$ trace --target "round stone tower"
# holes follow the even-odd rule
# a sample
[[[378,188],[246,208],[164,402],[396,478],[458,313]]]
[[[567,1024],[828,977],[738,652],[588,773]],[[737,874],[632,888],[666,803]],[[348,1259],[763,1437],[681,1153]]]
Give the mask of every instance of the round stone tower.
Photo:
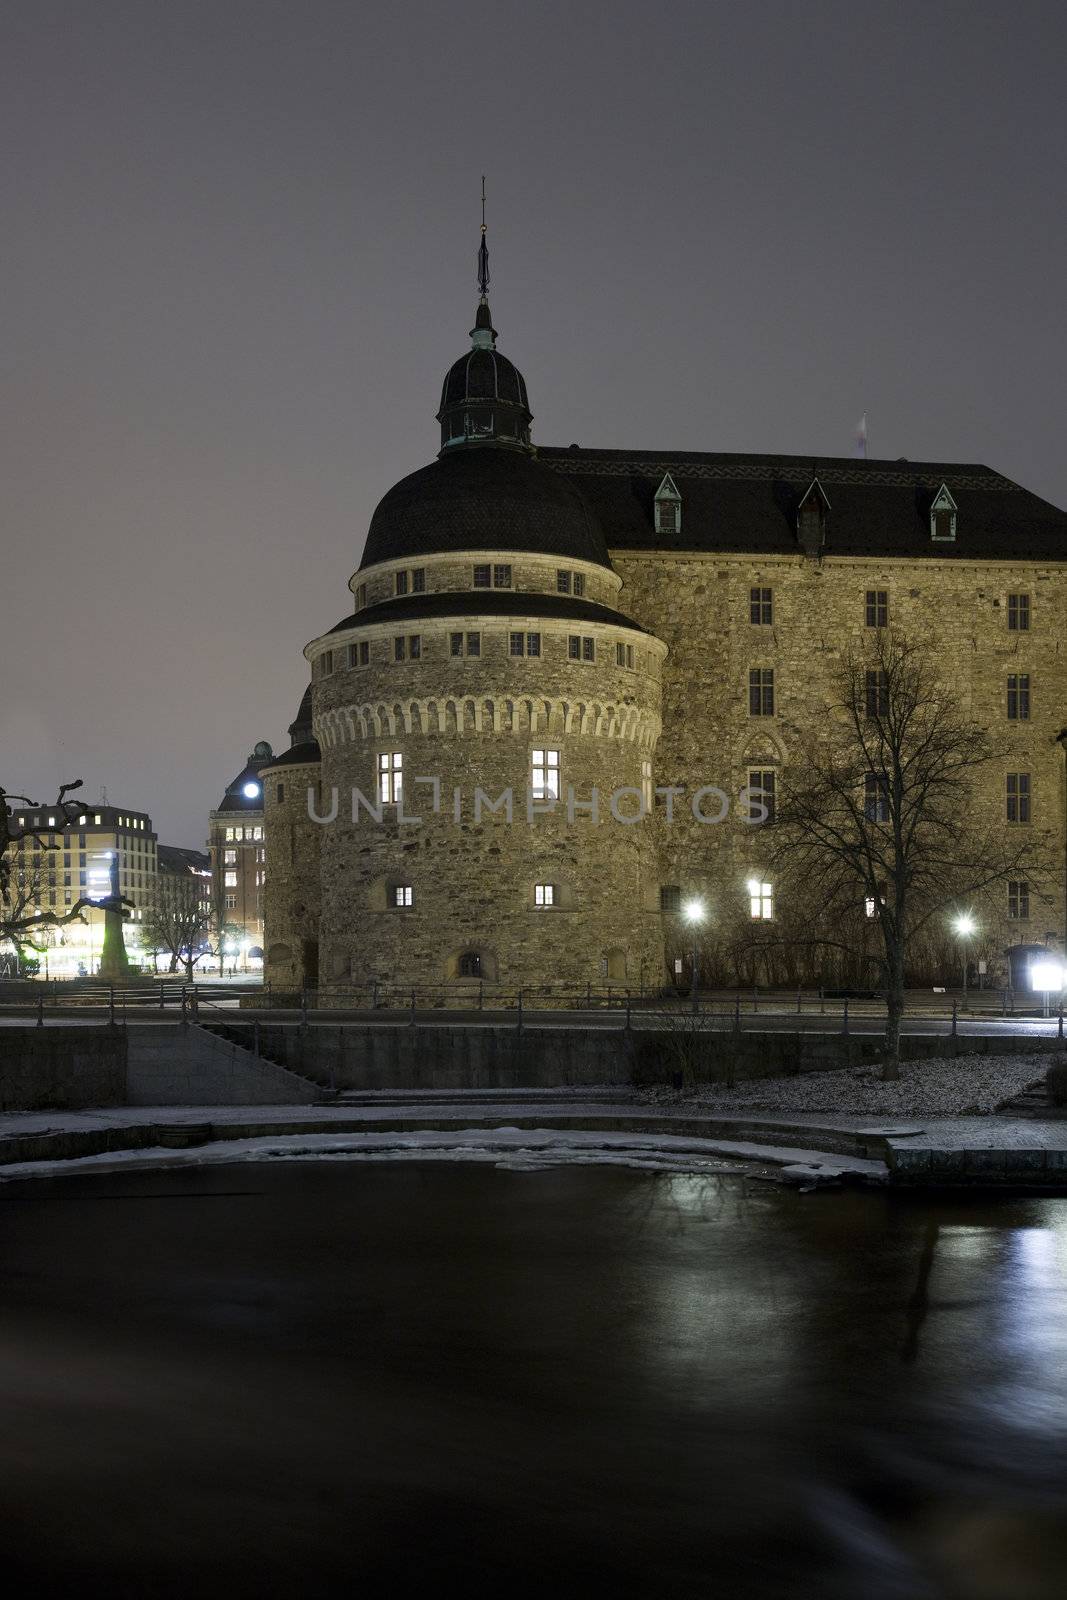
[[[354,995],[375,981],[408,986],[659,984],[663,957],[651,823],[652,759],[660,729],[661,643],[617,609],[621,581],[611,567],[603,530],[579,491],[535,457],[526,382],[498,350],[487,299],[488,261],[483,233],[478,269],[481,293],[469,352],[452,365],[442,389],[439,458],[390,489],[373,515],[362,563],[350,582],[356,608],[304,650],[311,667],[311,718],[320,766],[291,751],[292,775],[318,786],[320,882],[318,972],[321,989]],[[277,935],[270,915],[266,940],[295,954],[300,936],[292,925],[284,938],[280,909]],[[274,789],[290,794],[277,761],[263,776]]]

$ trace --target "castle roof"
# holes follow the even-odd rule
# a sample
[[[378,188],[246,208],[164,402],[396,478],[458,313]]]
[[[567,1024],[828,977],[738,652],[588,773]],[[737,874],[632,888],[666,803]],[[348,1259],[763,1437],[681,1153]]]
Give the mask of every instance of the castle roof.
[[[537,462],[580,491],[611,550],[670,549],[695,552],[786,554],[797,552],[797,509],[816,477],[830,503],[824,544],[827,555],[922,557],[936,559],[1067,560],[1067,514],[985,465],[771,455],[583,449],[540,447]],[[667,474],[678,489],[681,505],[678,531],[668,535],[656,529],[653,500]],[[955,539],[931,539],[930,512],[941,485],[947,486],[957,509]]]
[[[448,591],[421,593],[388,600],[346,615],[328,632],[335,633],[373,625],[467,617],[504,618],[517,616],[556,619],[576,623],[599,623],[644,633],[649,632],[630,618],[607,606],[581,598],[554,593],[517,592],[508,590]]]
[[[610,566],[604,536],[590,500],[566,476],[519,451],[487,444],[467,444],[404,478],[385,495],[373,515],[360,569],[382,562],[456,551],[528,552]]]
[[[311,737],[304,742],[291,746],[288,750],[273,758],[264,771],[273,770],[280,767],[316,764],[322,759],[319,744]]]

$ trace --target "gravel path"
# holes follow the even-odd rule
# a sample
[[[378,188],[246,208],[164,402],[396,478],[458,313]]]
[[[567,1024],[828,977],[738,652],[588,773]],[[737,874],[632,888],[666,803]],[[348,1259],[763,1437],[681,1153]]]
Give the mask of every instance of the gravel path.
[[[883,1084],[879,1067],[872,1066],[745,1082],[732,1089],[719,1085],[707,1085],[686,1098],[687,1102],[712,1106],[724,1111],[745,1110],[819,1112],[884,1115],[909,1118],[991,1114],[1004,1102],[1044,1077],[1053,1057],[1046,1053],[1006,1056],[968,1055],[951,1062],[939,1057],[902,1064],[900,1081]]]

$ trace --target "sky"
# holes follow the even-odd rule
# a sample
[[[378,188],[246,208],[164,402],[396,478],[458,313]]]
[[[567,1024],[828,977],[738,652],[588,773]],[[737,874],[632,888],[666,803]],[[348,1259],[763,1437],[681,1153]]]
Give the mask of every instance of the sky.
[[[481,174],[486,173],[494,326],[529,385],[536,442],[611,448],[853,454],[856,420],[867,411],[870,455],[985,463],[1067,507],[1064,419],[1064,9],[1050,4],[911,4],[541,0],[364,5],[358,0],[0,0],[0,549],[0,783],[46,802],[60,783],[83,777],[87,797],[149,811],[162,841],[202,847],[209,811],[260,738],[282,750],[308,675],[302,647],[345,615],[370,515],[389,486],[436,455],[439,385],[473,323]]]

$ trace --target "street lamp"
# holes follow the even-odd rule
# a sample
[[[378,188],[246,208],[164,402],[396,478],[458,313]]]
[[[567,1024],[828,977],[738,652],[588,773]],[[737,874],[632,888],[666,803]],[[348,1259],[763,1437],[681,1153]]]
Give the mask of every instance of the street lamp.
[[[699,929],[705,917],[705,906],[699,898],[692,898],[683,905],[683,918],[692,931],[691,974],[691,990],[692,1008],[695,1014],[698,1007],[699,936]]]
[[[963,974],[963,993],[964,1005],[966,1008],[968,989],[968,963],[966,946],[964,942],[975,933],[977,925],[973,916],[968,913],[962,913],[955,920],[954,925],[955,931],[960,942]]]

